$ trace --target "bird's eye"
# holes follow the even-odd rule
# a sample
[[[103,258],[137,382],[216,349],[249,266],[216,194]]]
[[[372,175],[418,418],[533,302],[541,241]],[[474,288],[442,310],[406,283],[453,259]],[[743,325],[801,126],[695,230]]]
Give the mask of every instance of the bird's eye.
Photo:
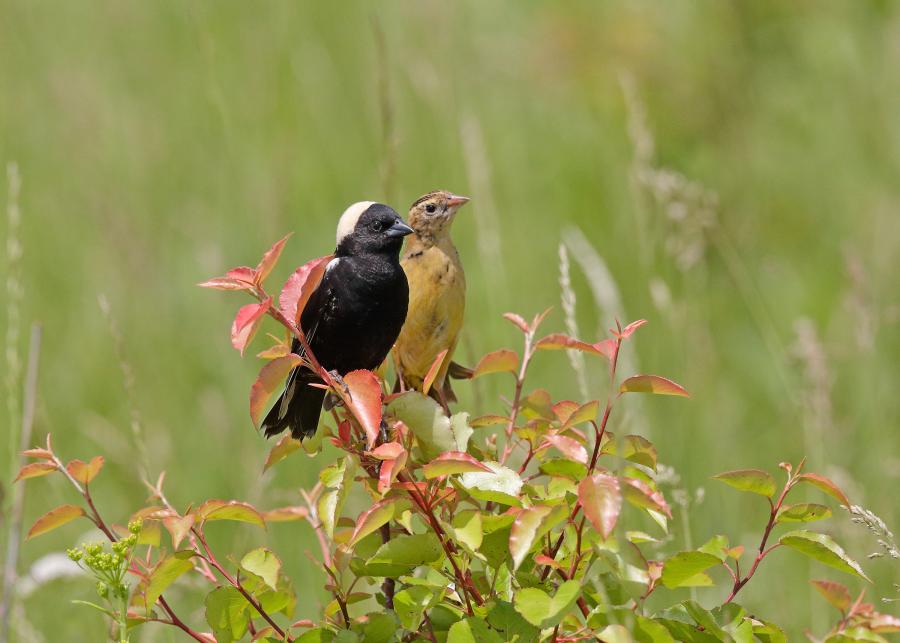
[[[436,210],[436,206],[433,204],[427,204],[425,209],[429,214],[433,214]]]
[[[383,225],[381,221],[376,221],[372,223],[371,228],[374,232],[379,232],[383,229]]]

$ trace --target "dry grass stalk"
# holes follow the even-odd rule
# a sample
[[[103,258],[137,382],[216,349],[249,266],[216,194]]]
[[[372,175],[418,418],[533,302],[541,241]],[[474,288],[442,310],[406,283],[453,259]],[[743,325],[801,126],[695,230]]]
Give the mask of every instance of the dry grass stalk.
[[[561,294],[561,305],[564,313],[566,329],[569,335],[573,337],[580,337],[576,315],[577,298],[572,287],[570,272],[570,263],[565,244],[559,243],[559,279]],[[580,393],[582,399],[589,399],[589,390],[584,355],[579,351],[571,349],[566,351],[571,365],[576,375]]]

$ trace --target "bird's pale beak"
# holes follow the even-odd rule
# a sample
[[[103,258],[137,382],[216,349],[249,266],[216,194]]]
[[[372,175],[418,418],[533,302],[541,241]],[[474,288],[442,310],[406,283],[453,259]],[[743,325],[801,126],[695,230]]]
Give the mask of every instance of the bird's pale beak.
[[[403,237],[413,233],[413,229],[402,221],[398,219],[391,227],[386,230],[386,235],[390,237]]]
[[[451,195],[447,202],[449,207],[459,207],[465,204],[470,200],[468,197],[457,195]]]

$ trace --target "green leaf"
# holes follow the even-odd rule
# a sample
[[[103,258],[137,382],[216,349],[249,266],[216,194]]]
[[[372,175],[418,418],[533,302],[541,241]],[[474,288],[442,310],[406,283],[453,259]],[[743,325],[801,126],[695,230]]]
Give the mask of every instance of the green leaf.
[[[555,595],[551,597],[542,590],[532,587],[520,589],[515,595],[514,604],[515,609],[530,623],[542,629],[553,627],[561,622],[564,617],[576,602],[581,592],[581,583],[574,580],[569,580],[560,585]]]
[[[459,481],[469,494],[478,500],[489,501],[511,506],[521,506],[519,496],[523,483],[518,474],[511,469],[496,462],[488,461],[483,463],[490,469],[492,473],[480,472],[469,472],[461,475]]]
[[[627,435],[619,440],[613,440],[606,444],[603,451],[611,455],[618,455],[624,459],[637,463],[652,469],[656,470],[658,456],[655,448],[651,442],[641,436],[635,435]]]
[[[356,470],[356,461],[347,455],[334,465],[324,469],[320,474],[320,480],[327,489],[320,498],[317,504],[318,515],[328,536],[333,536],[335,526],[339,518],[354,478]]]
[[[205,600],[205,612],[206,620],[212,629],[218,643],[230,643],[243,637],[247,629],[250,618],[248,611],[250,605],[236,588],[229,586],[214,589],[207,596]]]
[[[634,640],[638,643],[676,643],[667,629],[662,625],[637,614],[632,633]]]
[[[440,594],[435,594],[434,590],[428,587],[420,585],[414,585],[396,593],[394,599],[394,608],[402,626],[409,630],[418,630],[424,611],[440,598]]]
[[[294,439],[289,432],[279,439],[279,441],[270,450],[265,461],[263,471],[266,471],[273,466],[286,458],[292,453],[300,449],[302,445],[301,440]]]
[[[245,570],[258,576],[273,590],[277,590],[277,584],[278,578],[282,564],[278,557],[272,552],[265,548],[257,548],[247,553],[241,560],[241,567]]]
[[[727,537],[723,535],[717,535],[712,538],[697,550],[706,554],[710,554],[718,558],[720,562],[724,562],[728,555],[726,551],[729,546],[729,541]]]
[[[779,523],[792,522],[810,522],[825,519],[832,515],[831,509],[824,505],[809,503],[801,503],[792,505],[784,506],[778,513],[775,521]]]
[[[841,489],[831,480],[818,474],[810,473],[805,473],[797,477],[797,481],[813,485],[829,495],[845,506],[849,507],[850,503],[848,499]]]
[[[688,397],[691,397],[684,388],[669,379],[654,375],[636,375],[628,378],[622,382],[619,389],[621,393],[632,392]]]
[[[415,391],[411,391],[395,397],[388,406],[388,412],[404,422],[415,436],[426,459],[431,460],[448,451],[463,452],[467,451],[468,441],[473,431],[468,424],[468,413],[460,413],[448,418],[436,401]]]
[[[448,630],[447,643],[503,643],[503,639],[494,631],[490,629],[485,621],[480,618],[474,617],[469,617],[456,623]]]
[[[39,518],[31,527],[27,535],[26,540],[44,534],[57,528],[81,516],[86,515],[83,509],[75,505],[65,504],[51,510]]]
[[[587,518],[604,539],[609,538],[618,520],[622,504],[622,496],[618,478],[604,473],[596,473],[583,479],[578,486],[578,500]]]
[[[774,478],[767,472],[756,469],[745,469],[725,472],[712,477],[736,489],[768,497],[772,497],[776,491],[776,484]]]
[[[193,511],[197,518],[197,522],[228,521],[245,522],[256,525],[265,529],[265,523],[261,515],[254,507],[247,503],[238,501],[209,500]]]
[[[484,534],[483,529],[481,512],[476,511],[465,511],[457,513],[452,520],[453,532],[456,540],[472,550],[478,550],[481,546]]]
[[[755,621],[753,625],[753,635],[762,643],[787,643],[787,639],[782,630],[774,624],[763,621]]]
[[[568,505],[561,504],[556,506],[538,505],[524,509],[516,516],[510,532],[509,547],[513,562],[513,569],[517,570],[535,543],[540,541],[541,537],[567,517],[568,513]]]
[[[627,628],[621,625],[608,625],[598,634],[599,640],[605,643],[632,643],[633,640]]]
[[[828,535],[802,530],[796,530],[785,534],[780,538],[779,543],[798,551],[836,569],[852,574],[871,582],[862,570],[858,563],[846,555],[843,549],[832,539]]]
[[[515,609],[511,603],[497,600],[487,613],[487,622],[499,635],[503,641],[521,643],[531,643],[537,640],[540,630],[524,619]]]
[[[442,454],[427,464],[423,468],[423,472],[426,479],[431,479],[441,476],[466,473],[471,472],[487,472],[491,474],[492,470],[471,456],[466,453],[450,451]]]
[[[399,628],[399,623],[395,614],[389,611],[387,612],[374,612],[367,615],[367,620],[362,633],[362,643],[388,643],[399,639],[396,635]]]
[[[191,550],[184,550],[175,553],[161,560],[147,577],[145,581],[144,600],[148,610],[152,608],[161,594],[179,577],[194,568],[191,558],[194,554]]]
[[[294,643],[333,643],[335,636],[333,632],[325,628],[320,627],[305,631],[303,634],[294,639]]]
[[[378,502],[360,515],[357,521],[356,526],[349,542],[349,546],[353,546],[366,536],[372,533],[388,522],[395,516],[409,507],[408,502],[397,498],[390,498]]]
[[[508,515],[482,515],[482,521],[484,534],[479,552],[486,557],[489,566],[494,569],[498,568],[510,558],[509,549],[509,539],[514,516]]]
[[[559,476],[567,478],[574,481],[580,481],[587,475],[587,467],[581,463],[563,458],[546,460],[540,464],[540,471],[550,476]]]
[[[720,557],[700,551],[688,551],[676,554],[665,561],[661,578],[663,585],[671,589],[681,587],[697,586],[698,581],[704,585],[709,584],[702,581],[704,576],[698,576],[706,570],[721,563]]]
[[[385,576],[396,577],[411,572],[413,568],[421,565],[433,563],[439,560],[444,553],[438,538],[431,532],[423,534],[403,535],[395,537],[380,547],[368,560],[366,564],[366,573],[378,576]]]

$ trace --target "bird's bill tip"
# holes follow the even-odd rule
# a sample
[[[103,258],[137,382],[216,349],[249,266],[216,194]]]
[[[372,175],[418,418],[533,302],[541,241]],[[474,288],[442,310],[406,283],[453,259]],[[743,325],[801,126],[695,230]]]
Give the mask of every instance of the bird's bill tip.
[[[413,229],[401,220],[397,220],[386,232],[389,237],[403,237],[413,233]]]
[[[448,200],[448,206],[453,207],[459,207],[467,203],[471,199],[468,197],[459,195],[451,194]]]

